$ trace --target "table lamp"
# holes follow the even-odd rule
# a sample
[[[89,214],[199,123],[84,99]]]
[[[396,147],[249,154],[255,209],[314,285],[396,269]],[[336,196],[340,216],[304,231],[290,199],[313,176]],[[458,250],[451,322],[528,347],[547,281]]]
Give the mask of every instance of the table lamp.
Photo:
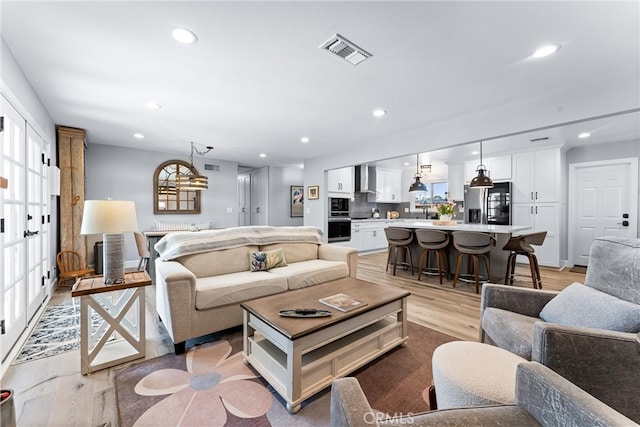
[[[103,233],[103,259],[104,271],[103,275],[105,284],[119,284],[124,283],[124,233],[138,230],[135,206],[134,201],[110,200],[86,200],[84,206],[83,216],[80,234],[85,235]]]

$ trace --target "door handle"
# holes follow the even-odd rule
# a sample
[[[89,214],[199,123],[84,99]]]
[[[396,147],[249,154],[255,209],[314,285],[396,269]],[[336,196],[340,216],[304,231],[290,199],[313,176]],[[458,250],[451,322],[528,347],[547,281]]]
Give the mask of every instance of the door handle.
[[[38,234],[40,232],[38,231],[33,231],[26,230],[23,235],[24,237],[25,238],[33,236]]]
[[[625,221],[627,220],[623,221],[620,223],[616,223],[619,225],[623,225],[621,226],[625,227],[629,226],[629,221]]]

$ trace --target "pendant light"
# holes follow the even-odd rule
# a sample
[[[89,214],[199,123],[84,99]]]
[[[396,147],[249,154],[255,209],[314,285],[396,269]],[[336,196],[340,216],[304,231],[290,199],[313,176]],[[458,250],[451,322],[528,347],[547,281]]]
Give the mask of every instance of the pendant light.
[[[414,175],[414,179],[415,181],[410,185],[409,192],[426,192],[427,190],[427,186],[423,183],[421,181],[421,177],[419,163],[419,153],[415,156],[417,157],[416,164],[416,174]]]
[[[181,175],[177,177],[176,184],[180,190],[185,190],[200,191],[208,188],[208,177],[203,175],[199,175],[193,164],[193,155],[194,151],[203,156],[214,148],[210,146],[206,146],[206,151],[200,151],[194,146],[194,142],[191,142],[191,151],[190,158],[191,170],[197,174],[192,173],[188,175]]]
[[[476,169],[478,175],[471,180],[470,185],[471,188],[493,188],[494,186],[493,181],[487,176],[485,174],[487,171],[485,166],[482,162],[482,141],[480,141],[480,163]]]

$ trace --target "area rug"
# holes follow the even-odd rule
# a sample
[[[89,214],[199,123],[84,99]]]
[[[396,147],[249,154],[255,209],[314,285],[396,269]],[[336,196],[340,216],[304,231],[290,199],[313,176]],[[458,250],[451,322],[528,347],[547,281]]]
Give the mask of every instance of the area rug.
[[[12,364],[18,364],[56,355],[65,352],[79,349],[80,343],[80,304],[61,304],[48,306],[45,310],[29,338]],[[92,313],[92,329],[94,332],[101,322],[101,317],[96,313]],[[116,339],[111,336],[109,340]]]
[[[242,331],[235,329],[219,335],[212,341],[194,347],[185,354],[177,356],[170,354],[126,367],[115,372],[116,400],[120,426],[330,426],[330,391],[329,387],[303,403],[302,408],[297,414],[289,414],[282,399],[256,371],[242,362]],[[427,391],[432,379],[431,358],[436,347],[455,338],[409,322],[409,339],[406,346],[397,348],[351,374],[358,379],[372,407],[391,416],[429,410]]]

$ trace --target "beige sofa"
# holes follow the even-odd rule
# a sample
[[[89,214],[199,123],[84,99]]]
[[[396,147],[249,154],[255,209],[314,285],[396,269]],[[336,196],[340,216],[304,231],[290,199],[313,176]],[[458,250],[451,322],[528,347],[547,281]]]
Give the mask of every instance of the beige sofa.
[[[314,227],[237,227],[228,229],[193,232],[169,233],[154,246],[160,255],[156,262],[156,309],[174,343],[176,354],[184,352],[187,340],[243,324],[240,303],[256,298],[311,286],[346,277],[356,277],[357,265],[357,250],[349,248],[324,244],[319,230]],[[249,252],[269,251],[282,247],[287,265],[264,271],[250,272]]]

